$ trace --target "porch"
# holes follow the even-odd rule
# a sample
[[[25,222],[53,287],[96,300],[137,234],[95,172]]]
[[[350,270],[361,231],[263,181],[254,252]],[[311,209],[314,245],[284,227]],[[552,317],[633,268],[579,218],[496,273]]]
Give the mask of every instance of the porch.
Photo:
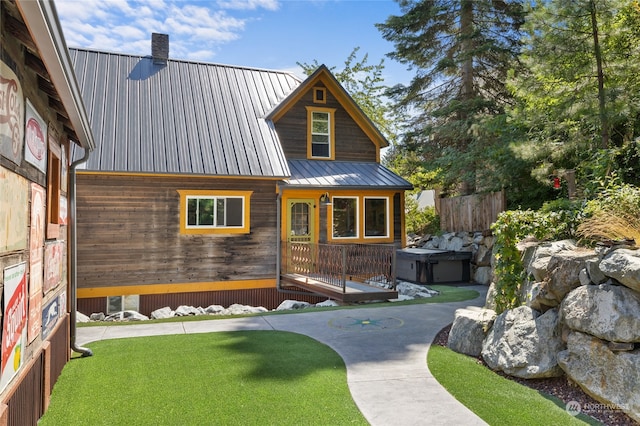
[[[396,246],[379,244],[319,244],[303,242],[282,242],[281,247],[282,252],[280,277],[282,288],[292,287],[306,290],[342,302],[354,302],[393,299],[398,297],[395,279],[395,260]]]

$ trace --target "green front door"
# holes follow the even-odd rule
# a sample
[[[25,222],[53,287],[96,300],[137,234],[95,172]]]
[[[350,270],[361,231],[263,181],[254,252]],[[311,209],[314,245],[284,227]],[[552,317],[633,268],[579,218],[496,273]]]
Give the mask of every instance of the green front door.
[[[315,204],[313,199],[289,199],[287,202],[287,242],[315,242],[315,225],[314,220],[315,216],[314,212]]]

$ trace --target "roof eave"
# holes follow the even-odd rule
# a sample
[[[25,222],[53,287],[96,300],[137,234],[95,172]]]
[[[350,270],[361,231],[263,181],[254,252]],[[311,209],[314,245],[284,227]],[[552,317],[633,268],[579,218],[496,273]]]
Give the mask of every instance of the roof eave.
[[[16,0],[17,5],[28,29],[39,51],[39,55],[44,63],[78,137],[78,142],[83,148],[91,151],[96,147],[88,118],[69,55],[55,7],[53,1],[47,0],[34,1],[30,0]]]

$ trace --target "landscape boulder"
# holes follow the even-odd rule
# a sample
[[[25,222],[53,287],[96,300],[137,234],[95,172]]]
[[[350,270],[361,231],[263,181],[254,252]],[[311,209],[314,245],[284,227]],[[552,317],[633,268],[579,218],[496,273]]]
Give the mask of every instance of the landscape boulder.
[[[173,312],[169,306],[152,311],[149,318],[154,319],[164,319],[174,317],[175,315],[174,310]]]
[[[479,356],[482,350],[482,345],[488,331],[491,327],[496,317],[496,313],[494,310],[471,307],[456,310],[453,323],[449,333],[447,345],[453,351],[475,357]]]
[[[640,254],[638,250],[622,249],[612,251],[605,255],[599,265],[601,272],[606,276],[616,280],[625,286],[640,293]]]
[[[575,331],[569,334],[567,342],[567,349],[558,354],[558,362],[569,378],[578,384],[585,392],[613,409],[619,408],[636,421],[640,423],[640,349],[626,352],[614,352],[609,349],[607,343],[593,336]]]
[[[615,342],[640,342],[640,294],[623,286],[607,284],[582,286],[570,292],[562,302],[560,310],[560,321],[571,329],[592,335],[605,340]]]
[[[581,285],[580,278],[580,274],[585,268],[586,260],[592,260],[597,257],[591,250],[575,250],[573,251],[563,251],[553,254],[549,259],[547,265],[547,276],[543,281],[533,288],[529,304],[533,309],[544,311],[550,308],[558,306],[567,294],[572,290]]]
[[[284,300],[276,309],[276,311],[289,310],[303,309],[307,308],[311,306],[308,302],[291,300]]]
[[[490,368],[519,378],[544,378],[561,376],[562,372],[557,363],[556,354],[564,348],[559,325],[557,308],[549,310],[542,315],[528,306],[521,306],[514,309],[508,310],[497,316],[492,327],[483,343],[481,355]]]
[[[534,276],[534,281],[539,282],[544,281],[548,275],[548,266],[552,256],[561,252],[570,252],[575,250],[577,246],[573,240],[562,240],[558,241],[541,243],[523,243],[520,248],[523,253],[523,263],[528,275]]]

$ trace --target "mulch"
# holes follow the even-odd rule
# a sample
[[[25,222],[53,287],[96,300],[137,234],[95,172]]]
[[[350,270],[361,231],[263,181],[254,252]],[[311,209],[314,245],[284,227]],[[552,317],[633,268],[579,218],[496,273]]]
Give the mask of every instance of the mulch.
[[[566,404],[572,401],[578,402],[582,408],[582,412],[604,424],[610,426],[637,426],[640,425],[619,409],[612,409],[588,395],[577,385],[573,383],[565,376],[555,378],[539,379],[522,379],[507,375],[501,372],[495,372],[499,375],[545,394],[553,396],[561,400]],[[440,331],[436,336],[433,342],[434,345],[446,346],[451,324]],[[486,364],[481,357],[477,358],[478,363],[488,368]]]

